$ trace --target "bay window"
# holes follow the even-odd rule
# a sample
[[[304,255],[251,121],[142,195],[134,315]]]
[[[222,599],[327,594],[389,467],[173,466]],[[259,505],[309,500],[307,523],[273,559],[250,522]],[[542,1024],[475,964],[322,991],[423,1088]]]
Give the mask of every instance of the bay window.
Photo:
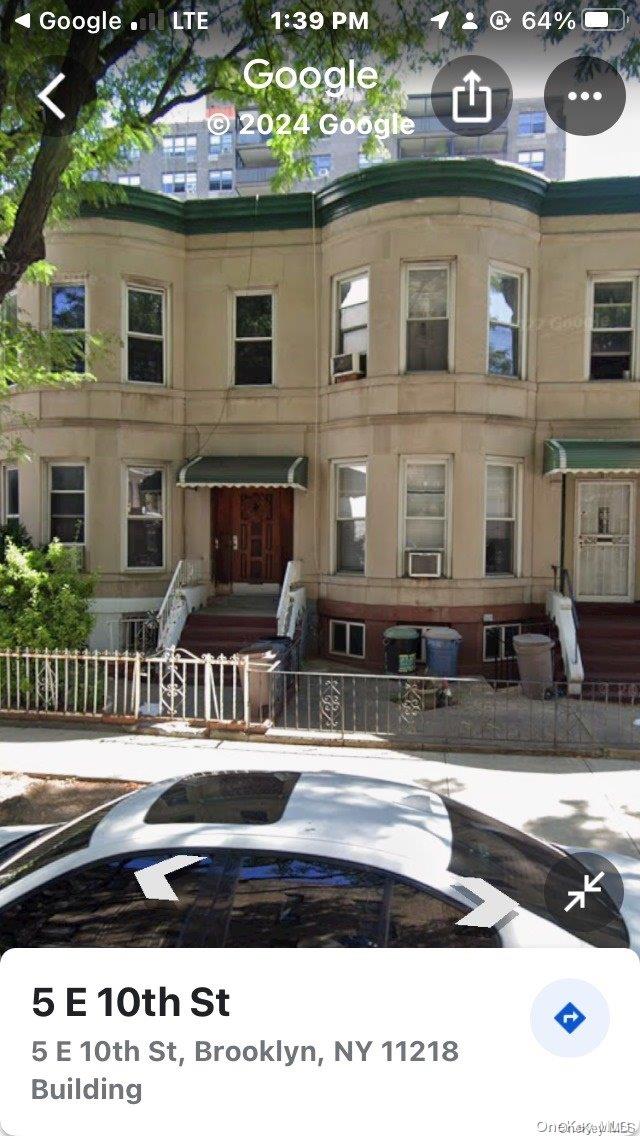
[[[405,281],[406,336],[405,341],[405,370],[410,372],[433,371],[447,371],[450,367],[450,269],[448,265],[423,265],[407,265]]]
[[[164,474],[162,469],[139,466],[127,468],[127,551],[126,564],[128,568],[162,568],[164,564]]]
[[[485,526],[485,575],[518,575],[518,463],[512,462],[490,461],[486,467]]]
[[[53,331],[68,338],[74,356],[70,366],[64,368],[81,373],[85,372],[86,338],[86,296],[85,285],[81,283],[61,283],[51,286],[51,327]]]
[[[593,380],[628,380],[634,376],[634,343],[637,282],[636,277],[627,279],[593,280],[589,378]]]
[[[367,466],[366,462],[341,462],[335,468],[336,510],[336,547],[335,566],[337,572],[365,574]]]
[[[447,518],[448,462],[411,459],[405,465],[403,516],[404,533],[403,550],[403,574],[407,572],[407,553],[413,551],[438,551],[442,557],[442,573],[446,574],[447,548]]]
[[[165,292],[161,289],[136,286],[127,286],[127,381],[160,385],[165,382]]]
[[[491,267],[489,285],[488,362],[488,373],[508,377],[521,377],[523,364],[522,331],[523,275]]]
[[[85,465],[67,464],[50,465],[49,476],[49,534],[51,539],[56,538],[64,544],[85,544],[86,500],[85,489]]]

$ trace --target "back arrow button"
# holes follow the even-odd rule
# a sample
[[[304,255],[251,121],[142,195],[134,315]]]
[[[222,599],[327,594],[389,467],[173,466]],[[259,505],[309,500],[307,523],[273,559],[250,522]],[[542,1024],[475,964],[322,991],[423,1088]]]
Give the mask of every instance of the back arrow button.
[[[49,97],[52,92],[64,81],[65,75],[61,71],[37,96],[38,100],[60,120],[65,119],[65,114]]]

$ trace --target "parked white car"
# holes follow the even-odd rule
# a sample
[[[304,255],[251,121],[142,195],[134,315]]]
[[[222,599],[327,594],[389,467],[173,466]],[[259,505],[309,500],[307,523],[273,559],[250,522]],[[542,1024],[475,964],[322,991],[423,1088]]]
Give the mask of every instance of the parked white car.
[[[18,836],[15,829],[0,853],[0,952],[14,946],[225,946],[256,947],[313,946],[390,947],[624,946],[640,944],[640,872],[633,860],[624,864],[626,891],[622,912],[603,892],[604,927],[570,932],[545,906],[545,885],[552,869],[561,863],[573,865],[579,883],[585,869],[571,853],[517,831],[458,802],[415,786],[335,773],[299,773],[248,770],[194,774],[143,788],[61,827]],[[475,907],[455,887],[480,876],[519,904],[519,913],[497,931],[458,926],[458,920]],[[145,899],[135,872],[184,852],[201,860],[170,877],[178,902]]]

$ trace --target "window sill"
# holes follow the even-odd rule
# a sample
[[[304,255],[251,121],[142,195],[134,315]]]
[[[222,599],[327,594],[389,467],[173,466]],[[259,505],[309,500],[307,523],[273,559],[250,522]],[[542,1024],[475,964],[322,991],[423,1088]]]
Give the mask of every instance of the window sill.
[[[277,390],[277,383],[253,384],[241,384],[231,383],[228,388],[231,393],[241,393],[247,391],[251,392],[262,391],[262,392],[269,391],[275,393]]]

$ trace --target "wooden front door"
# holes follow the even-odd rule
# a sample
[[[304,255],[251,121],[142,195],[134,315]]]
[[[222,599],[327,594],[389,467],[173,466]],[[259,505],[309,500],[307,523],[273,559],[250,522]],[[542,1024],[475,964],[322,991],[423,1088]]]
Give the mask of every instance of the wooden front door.
[[[221,488],[212,490],[212,517],[213,562],[216,582],[222,584],[246,583],[251,584],[282,583],[287,563],[292,557],[293,541],[293,490],[288,488],[277,489],[245,488]]]

